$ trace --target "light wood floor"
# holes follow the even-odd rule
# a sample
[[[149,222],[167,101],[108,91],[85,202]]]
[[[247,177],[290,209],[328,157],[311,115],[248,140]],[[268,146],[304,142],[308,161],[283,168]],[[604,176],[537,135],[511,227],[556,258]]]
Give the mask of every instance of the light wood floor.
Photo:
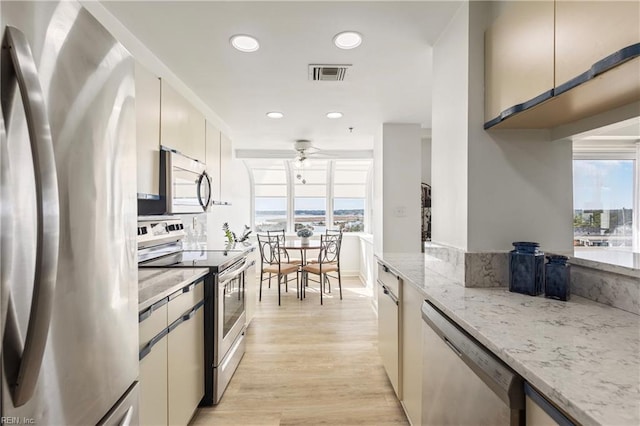
[[[337,285],[321,307],[316,283],[310,283],[306,299],[301,302],[296,299],[295,284],[282,297],[282,306],[277,306],[277,288],[264,286],[262,300],[259,304],[256,316],[247,331],[247,351],[220,403],[214,407],[201,408],[192,421],[192,425],[288,425],[311,424],[342,425],[373,425],[408,424],[407,420],[382,366],[377,347],[377,319],[371,307],[369,295],[358,279],[343,279],[343,300],[339,300]]]

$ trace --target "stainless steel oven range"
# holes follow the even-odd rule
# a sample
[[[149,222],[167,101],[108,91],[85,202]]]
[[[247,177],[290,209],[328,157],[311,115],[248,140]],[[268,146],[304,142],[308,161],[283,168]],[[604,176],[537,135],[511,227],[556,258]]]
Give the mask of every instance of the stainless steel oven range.
[[[183,248],[184,229],[181,218],[173,216],[145,216],[138,219],[138,246],[139,268],[151,267],[156,268],[204,267],[209,268],[210,272],[205,279],[204,335],[205,343],[205,395],[200,405],[213,405],[219,402],[245,351],[245,342],[244,337],[246,320],[245,303],[245,279],[246,271],[253,266],[254,261],[249,262],[247,254],[254,249],[250,247],[227,249],[221,246],[216,250],[187,250]]]

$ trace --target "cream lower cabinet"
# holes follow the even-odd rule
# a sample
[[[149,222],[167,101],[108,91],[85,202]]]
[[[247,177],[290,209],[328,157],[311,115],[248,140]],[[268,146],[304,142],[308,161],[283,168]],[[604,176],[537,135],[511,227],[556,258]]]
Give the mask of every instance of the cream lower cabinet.
[[[140,425],[187,425],[198,406],[204,394],[204,336],[203,281],[187,286],[143,311],[139,314],[140,364]]]
[[[424,297],[409,283],[403,281],[402,298],[401,324],[402,336],[402,348],[401,352],[402,360],[402,398],[401,402],[412,425],[422,425],[422,365],[423,359],[422,336],[422,323],[421,308]]]
[[[250,265],[253,261],[253,266],[249,267],[245,275],[245,292],[246,314],[246,325],[248,326],[254,317],[255,315],[258,299],[258,285],[259,277],[257,276],[259,267],[258,251],[255,250],[247,255],[247,260]]]
[[[400,400],[402,397],[402,373],[401,356],[400,352],[402,343],[401,340],[401,328],[400,317],[402,309],[401,302],[402,280],[385,265],[378,263],[377,283],[378,291],[377,295],[378,301],[378,350],[385,370],[395,392]]]
[[[167,335],[168,391],[168,425],[187,425],[204,394],[204,320],[203,309],[199,308],[183,316],[181,322]]]
[[[167,307],[166,303],[162,305],[158,304],[146,311],[152,314],[145,319],[146,313],[141,313],[141,320],[139,324],[139,335],[141,359],[139,364],[140,402],[139,408],[141,425],[167,425],[167,338],[166,334],[167,324]]]

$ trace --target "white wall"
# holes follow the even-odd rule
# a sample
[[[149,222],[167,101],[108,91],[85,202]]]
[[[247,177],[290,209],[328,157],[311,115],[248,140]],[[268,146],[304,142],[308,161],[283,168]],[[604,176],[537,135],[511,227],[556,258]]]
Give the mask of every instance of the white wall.
[[[382,251],[387,252],[421,252],[421,225],[420,184],[422,171],[421,142],[421,130],[419,124],[406,124],[384,123],[383,127],[382,158],[382,192],[383,204],[382,208],[383,228]]]
[[[231,230],[239,237],[244,229],[244,225],[252,226],[251,221],[251,187],[249,173],[242,161],[235,158],[231,160],[232,166],[228,168],[228,176],[222,176],[221,185],[221,193],[224,194],[224,201],[232,202],[230,206],[213,206],[211,210],[207,215],[207,226],[208,244],[212,246],[218,245],[226,241],[222,227],[223,223],[227,222]]]
[[[467,164],[467,151],[468,75],[468,25],[469,3],[463,3],[434,46],[433,51],[434,58],[432,106],[432,169],[431,173],[432,185],[432,241],[462,249],[467,248]]]
[[[422,180],[421,178],[422,183],[426,183],[431,185],[431,166],[432,156],[431,152],[432,146],[430,138],[423,138],[422,141]]]
[[[384,226],[383,219],[383,143],[382,125],[377,133],[374,137],[373,181],[373,225],[374,247],[375,253],[383,253],[383,230]]]
[[[572,161],[571,144],[566,141],[551,142],[550,131],[488,131],[483,130],[484,114],[484,32],[496,12],[488,2],[470,2],[462,5],[450,24],[434,46],[434,77],[432,147],[432,199],[433,241],[470,251],[499,251],[511,249],[511,241],[530,240],[540,242],[544,250],[552,251],[569,250],[572,245]]]
[[[572,147],[569,141],[551,142],[550,131],[483,131],[484,113],[484,30],[492,23],[493,12],[488,4],[483,2],[470,2],[469,46],[468,181],[468,251],[510,250],[512,241],[537,241],[545,251],[571,250],[572,246],[573,225],[572,198]]]

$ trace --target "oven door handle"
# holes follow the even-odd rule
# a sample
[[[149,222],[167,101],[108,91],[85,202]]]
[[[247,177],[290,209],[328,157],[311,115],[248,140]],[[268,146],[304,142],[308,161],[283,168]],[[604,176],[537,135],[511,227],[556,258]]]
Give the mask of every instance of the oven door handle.
[[[235,278],[243,273],[248,269],[255,264],[255,261],[249,262],[245,259],[241,266],[236,268],[232,271],[227,272],[223,272],[219,277],[219,283],[225,283]]]

